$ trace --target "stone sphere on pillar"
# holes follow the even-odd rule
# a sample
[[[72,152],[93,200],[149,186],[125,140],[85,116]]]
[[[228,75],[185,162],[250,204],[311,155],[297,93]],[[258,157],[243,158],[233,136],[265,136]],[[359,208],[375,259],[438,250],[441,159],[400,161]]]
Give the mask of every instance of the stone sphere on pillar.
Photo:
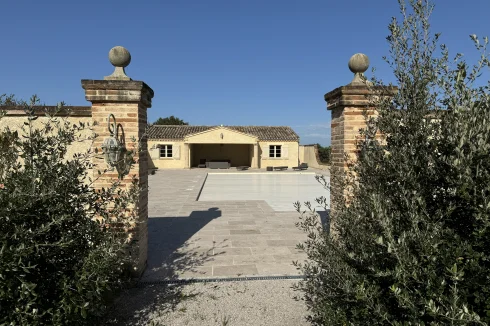
[[[128,50],[125,48],[121,46],[114,46],[109,52],[109,59],[112,65],[116,67],[122,67],[122,68],[126,67],[130,64],[131,60],[131,56]]]
[[[369,60],[368,56],[362,53],[358,53],[353,55],[350,59],[348,64],[350,71],[354,73],[355,74],[361,74],[365,72],[369,67]]]

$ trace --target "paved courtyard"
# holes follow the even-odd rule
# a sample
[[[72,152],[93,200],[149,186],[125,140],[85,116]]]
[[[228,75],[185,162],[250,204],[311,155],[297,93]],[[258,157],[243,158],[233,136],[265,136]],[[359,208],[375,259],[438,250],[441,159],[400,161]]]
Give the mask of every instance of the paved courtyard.
[[[293,202],[307,200],[314,202],[315,197],[328,195],[322,187],[316,188],[314,173],[302,174],[295,172],[278,172],[273,178],[269,178],[274,172],[263,175],[256,173],[264,171],[242,171],[238,174],[232,170],[217,170],[193,169],[191,170],[162,170],[149,177],[149,217],[148,226],[149,234],[148,267],[141,281],[156,281],[186,278],[215,278],[245,276],[296,275],[301,274],[292,263],[293,260],[301,261],[305,260],[305,254],[295,248],[298,243],[306,239],[306,234],[294,225],[298,220],[298,213],[294,211]],[[234,198],[250,199],[254,193],[269,193],[273,190],[277,195],[276,203],[273,196],[264,196],[263,200],[235,200]],[[203,187],[207,173],[212,173],[208,177],[209,184]],[[308,176],[313,180],[308,187]],[[329,175],[327,171],[316,171],[322,173]],[[283,185],[283,193],[278,189]],[[214,173],[227,174],[222,176]]]

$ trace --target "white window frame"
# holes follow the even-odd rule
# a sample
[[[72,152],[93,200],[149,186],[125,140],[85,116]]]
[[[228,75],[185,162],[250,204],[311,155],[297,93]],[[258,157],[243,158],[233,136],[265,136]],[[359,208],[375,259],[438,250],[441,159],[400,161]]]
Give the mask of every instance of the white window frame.
[[[172,158],[173,156],[173,145],[169,144],[165,144],[167,145],[160,145],[159,148],[159,157],[162,158]]]
[[[281,158],[282,156],[282,145],[269,145],[269,157],[272,158]]]

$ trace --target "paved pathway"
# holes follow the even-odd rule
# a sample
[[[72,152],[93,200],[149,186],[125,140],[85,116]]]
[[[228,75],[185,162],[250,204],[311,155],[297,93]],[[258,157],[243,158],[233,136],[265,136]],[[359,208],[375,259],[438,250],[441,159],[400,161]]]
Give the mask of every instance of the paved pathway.
[[[228,173],[232,170],[217,170],[194,169],[190,170],[162,170],[149,177],[149,240],[148,267],[141,281],[152,281],[182,278],[232,277],[243,276],[298,275],[299,271],[292,265],[293,260],[303,261],[306,255],[295,248],[296,244],[306,239],[306,234],[294,226],[298,219],[298,213],[291,211],[274,211],[264,200],[230,201],[196,201],[208,172]],[[254,173],[254,171],[243,171],[243,173]]]

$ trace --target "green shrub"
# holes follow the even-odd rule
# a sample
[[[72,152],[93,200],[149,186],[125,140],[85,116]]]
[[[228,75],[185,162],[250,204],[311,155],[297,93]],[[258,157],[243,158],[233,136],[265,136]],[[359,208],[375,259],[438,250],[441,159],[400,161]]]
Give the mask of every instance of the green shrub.
[[[411,0],[408,7],[400,0],[403,22],[391,21],[389,39],[391,57],[387,58],[398,82],[399,92],[393,99],[371,99],[379,112],[378,118],[368,118],[367,127],[361,132],[363,141],[358,144],[358,158],[356,162],[349,162],[350,170],[333,181],[353,190],[349,204],[344,197],[335,202],[331,218],[331,232],[321,228],[315,215],[297,205],[303,219],[298,225],[310,234],[304,246],[310,260],[301,267],[307,278],[298,285],[311,312],[309,319],[314,325],[488,325],[490,321],[490,109],[489,83],[479,83],[478,76],[488,71],[487,37],[482,45],[476,36],[471,36],[482,58],[471,69],[459,55],[452,61],[445,46],[438,43],[439,35],[431,36],[429,29],[429,17],[433,6],[425,1]],[[384,142],[375,140],[376,131],[384,135]],[[325,187],[329,186],[327,180],[319,178]],[[374,79],[375,86],[383,83]]]
[[[67,157],[67,148],[75,142],[83,140],[83,131],[89,127],[82,123],[74,126],[66,119],[52,117],[36,127],[33,105],[39,101],[34,97],[29,105],[24,104],[27,113],[23,129],[19,131],[7,129],[0,132],[0,224],[0,325],[76,325],[91,324],[104,313],[112,293],[122,286],[127,279],[126,236],[121,228],[133,218],[126,208],[132,203],[138,191],[135,183],[132,190],[120,191],[115,182],[110,188],[95,192],[90,186],[92,181],[88,171],[92,166],[91,161],[94,154],[90,151]],[[0,103],[10,103],[13,99],[1,96]]]
[[[331,162],[331,146],[323,147],[319,144],[317,144],[320,161],[321,163],[330,164]]]

